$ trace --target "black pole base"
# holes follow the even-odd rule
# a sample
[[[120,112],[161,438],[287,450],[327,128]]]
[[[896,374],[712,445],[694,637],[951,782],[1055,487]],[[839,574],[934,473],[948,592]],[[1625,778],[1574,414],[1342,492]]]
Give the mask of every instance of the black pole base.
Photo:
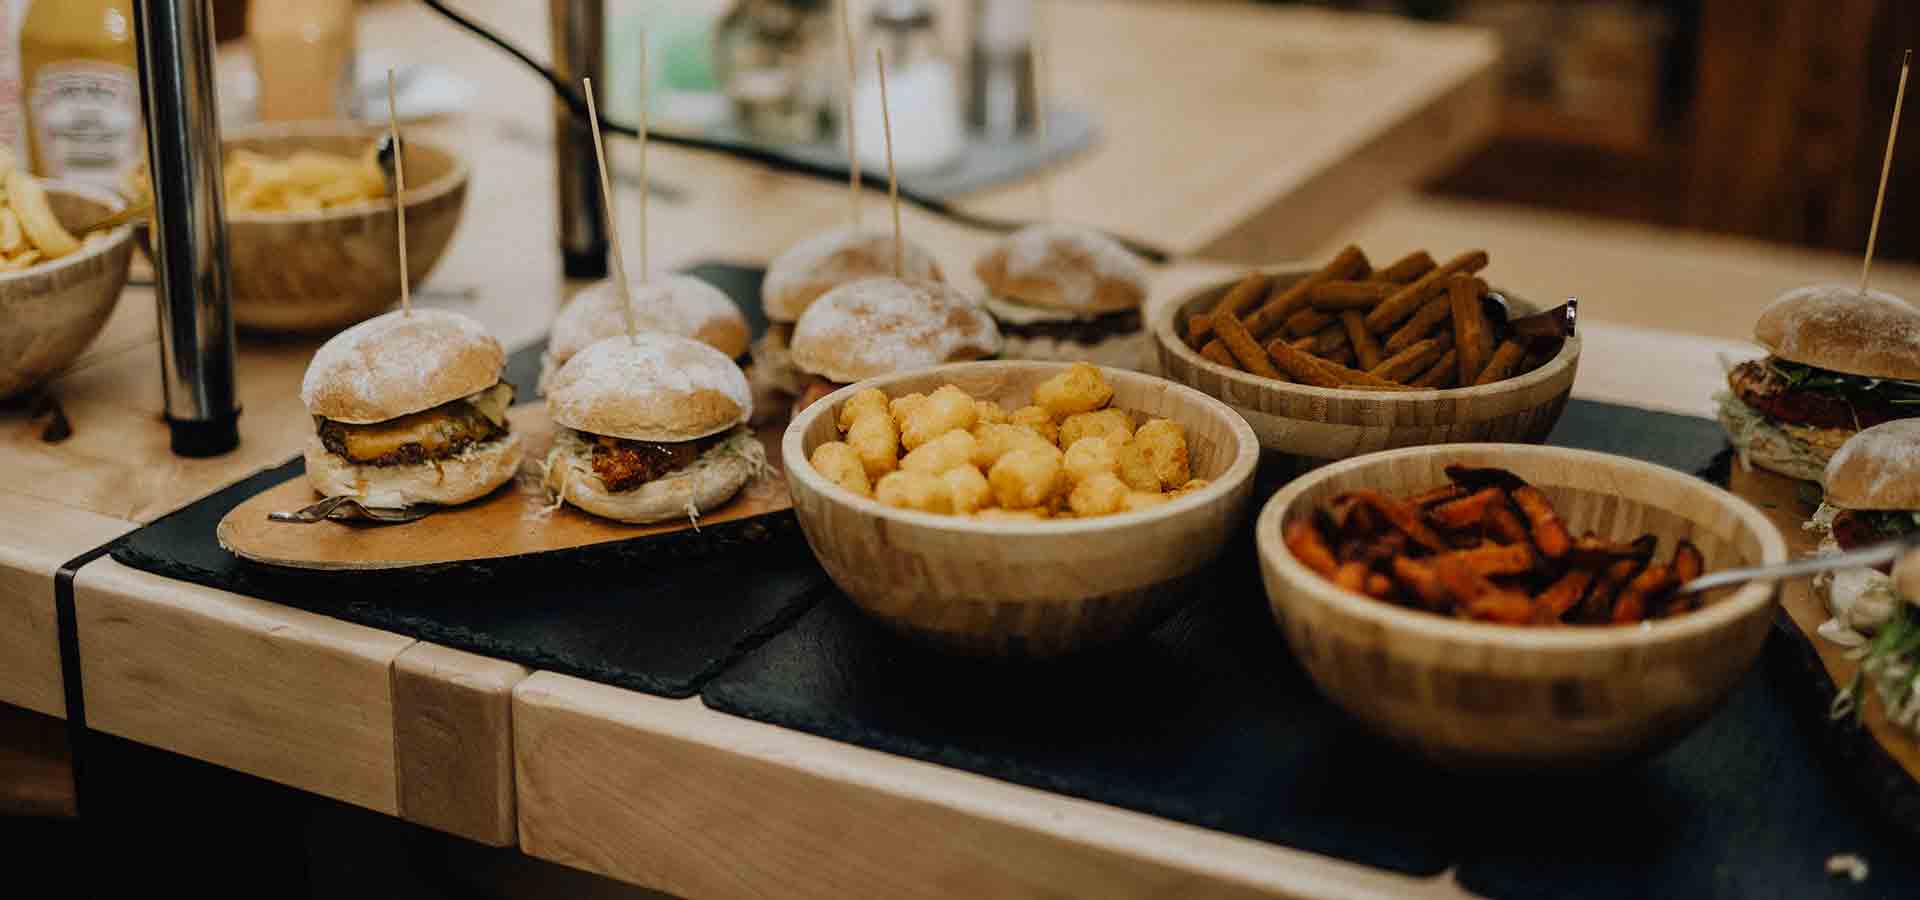
[[[609,266],[606,246],[591,250],[581,251],[562,249],[563,274],[566,279],[603,279],[609,275]]]
[[[236,423],[241,411],[235,410],[210,420],[186,420],[167,417],[171,433],[171,448],[174,455],[192,458],[202,458],[222,455],[236,448],[240,442]]]

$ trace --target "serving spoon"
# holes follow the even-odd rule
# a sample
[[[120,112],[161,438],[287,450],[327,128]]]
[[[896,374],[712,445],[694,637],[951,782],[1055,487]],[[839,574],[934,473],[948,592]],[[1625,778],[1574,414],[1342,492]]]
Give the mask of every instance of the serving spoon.
[[[1902,537],[1840,553],[1815,556],[1780,564],[1723,570],[1700,576],[1681,585],[1677,591],[1677,595],[1688,595],[1755,580],[1774,580],[1852,568],[1870,568],[1898,559],[1904,552],[1920,547],[1920,531]]]

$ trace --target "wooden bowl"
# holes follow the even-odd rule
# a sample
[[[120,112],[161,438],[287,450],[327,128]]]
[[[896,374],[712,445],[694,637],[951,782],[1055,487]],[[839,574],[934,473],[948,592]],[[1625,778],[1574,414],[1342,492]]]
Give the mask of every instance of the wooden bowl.
[[[313,212],[228,212],[230,278],[236,326],[275,333],[336,330],[386,311],[399,302],[400,282],[395,214],[390,204],[377,203]],[[468,182],[468,166],[448,148],[408,135],[406,142],[408,281],[415,288],[432,272],[447,248],[462,217]],[[302,149],[358,157],[384,130],[350,122],[263,123],[227,130],[222,143],[225,150],[247,149],[280,159]]]
[[[0,399],[23,393],[64,369],[94,339],[113,310],[126,283],[132,254],[132,226],[122,226],[102,239],[54,262],[0,275]],[[57,218],[72,229],[123,207],[123,201],[104,190],[51,180],[45,184],[49,205]]]
[[[1377,450],[1432,444],[1492,441],[1543,442],[1558,421],[1574,383],[1581,347],[1579,337],[1569,338],[1556,356],[1529,373],[1484,386],[1413,392],[1392,392],[1334,389],[1277,381],[1218,365],[1191,349],[1182,338],[1187,315],[1208,310],[1235,282],[1225,281],[1185,293],[1163,297],[1149,304],[1146,321],[1156,343],[1163,374],[1226,402],[1249,421],[1264,447],[1302,468]],[[1311,274],[1311,270],[1281,269],[1270,271],[1279,285],[1288,285]],[[1536,306],[1507,294],[1515,316],[1537,311]]]
[[[860,607],[894,629],[947,650],[970,654],[1023,658],[1050,657],[1149,630],[1203,585],[1198,577],[1242,521],[1260,448],[1250,428],[1225,405],[1181,385],[1131,371],[1103,369],[1118,408],[1176,421],[1186,428],[1193,475],[1213,482],[1204,489],[1149,510],[1101,517],[1025,523],[932,514],[889,507],[846,490],[819,474],[808,462],[814,447],[837,438],[838,409],[858,391],[875,386],[893,397],[954,384],[976,397],[1025,406],[1034,386],[1068,365],[1024,360],[964,363],[872,379],[837,391],[798,414],[783,437],[783,458],[796,513],[810,545],[836,584]]]
[[[1401,449],[1335,463],[1298,478],[1271,498],[1256,523],[1256,539],[1270,606],[1298,660],[1325,695],[1379,733],[1445,765],[1506,770],[1574,769],[1642,759],[1673,744],[1713,712],[1753,663],[1767,635],[1778,591],[1776,583],[1753,583],[1711,596],[1702,609],[1670,619],[1620,626],[1523,627],[1464,621],[1404,608],[1342,590],[1298,563],[1282,542],[1282,526],[1344,491],[1363,487],[1401,495],[1443,484],[1446,464],[1505,467],[1543,489],[1574,533],[1590,530],[1620,540],[1651,532],[1660,538],[1659,558],[1668,558],[1677,539],[1690,538],[1703,553],[1707,570],[1786,561],[1784,537],[1758,509],[1705,481],[1658,465],[1589,451],[1511,444],[1470,444]]]

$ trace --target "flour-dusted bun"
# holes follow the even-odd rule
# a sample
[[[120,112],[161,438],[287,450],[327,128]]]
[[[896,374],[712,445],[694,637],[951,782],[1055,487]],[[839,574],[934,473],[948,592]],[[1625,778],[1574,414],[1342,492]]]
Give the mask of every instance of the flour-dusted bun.
[[[453,457],[422,463],[384,466],[358,465],[326,449],[317,436],[311,439],[305,450],[306,476],[317,492],[327,496],[353,496],[370,506],[392,508],[421,504],[456,505],[483,497],[514,477],[522,462],[523,450],[520,434],[511,433],[471,446]]]
[[[681,275],[632,284],[635,327],[642,331],[656,331],[697,339],[734,359],[746,354],[750,340],[749,324],[736,304],[724,293],[699,278]],[[614,282],[608,279],[586,289],[563,308],[552,326],[540,381],[543,391],[554,373],[577,353],[603,338],[626,334],[623,296]]]
[[[841,226],[821,233],[798,243],[773,260],[766,272],[762,288],[762,307],[770,321],[795,323],[815,300],[839,286],[865,278],[894,275],[894,240],[891,232],[877,230],[857,231]],[[909,280],[944,282],[943,272],[931,254],[910,241],[905,243],[902,274]]]
[[[504,349],[478,322],[465,315],[443,310],[417,309],[410,312],[396,311],[377,316],[340,332],[318,349],[304,376],[300,395],[310,414],[349,424],[370,424],[418,412],[476,393],[498,382],[505,363]]]
[[[1854,285],[1816,285],[1788,291],[1764,309],[1755,327],[1755,339],[1776,356],[1789,361],[1847,374],[1904,380],[1920,380],[1920,310],[1894,295],[1872,290],[1863,293]]]
[[[1147,270],[1143,261],[1112,238],[1091,228],[1063,224],[1043,224],[1025,227],[998,243],[975,263],[975,272],[993,295],[1040,307],[1086,313],[1102,313],[1138,309],[1147,295]]]
[[[1848,440],[1834,453],[1825,470],[1823,483],[1827,502],[1836,507],[1858,510],[1920,510],[1920,419],[1905,419],[1888,422],[1862,431]]]
[[[722,506],[740,491],[765,464],[764,451],[751,433],[744,428],[708,449],[693,463],[627,491],[610,492],[587,460],[588,447],[569,435],[558,439],[556,458],[548,464],[545,477],[547,488],[567,503],[593,514],[618,521],[640,524],[692,518]]]
[[[561,426],[595,434],[648,442],[682,442],[718,434],[749,420],[752,412],[751,392],[746,378],[732,358],[697,340],[650,331],[630,338],[624,334],[604,339],[577,353],[552,379],[547,398],[552,419]]]
[[[1002,338],[991,315],[966,293],[943,283],[881,277],[862,280],[832,290],[814,303],[795,326],[790,348],[792,362],[801,371],[846,384],[885,374],[928,368],[951,362],[982,359],[999,353]]]

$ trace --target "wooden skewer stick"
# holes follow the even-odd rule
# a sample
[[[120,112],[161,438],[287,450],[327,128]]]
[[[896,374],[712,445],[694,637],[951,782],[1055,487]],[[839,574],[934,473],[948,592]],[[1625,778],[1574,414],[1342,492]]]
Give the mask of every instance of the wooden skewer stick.
[[[844,120],[849,171],[849,191],[850,219],[853,229],[857,234],[862,223],[861,202],[861,167],[857,146],[854,114],[857,73],[856,53],[848,13],[851,0],[842,0],[839,4],[839,17],[845,51],[847,78]]]
[[[630,340],[636,340],[637,330],[633,314],[631,290],[624,264],[624,254],[620,242],[617,218],[613,213],[613,196],[591,78],[585,77],[583,82],[601,183],[603,206],[609,211],[607,215],[612,252],[615,280],[623,300],[622,308],[626,331]],[[644,159],[644,131],[642,131],[642,151]],[[643,175],[643,205],[645,191]]]
[[[876,48],[876,59],[883,117],[883,133],[888,171],[889,193],[894,235],[894,266],[895,278],[904,278],[904,246],[899,207],[897,183],[892,142],[886,71],[883,48]]]
[[[1872,221],[1861,274],[1860,291],[1864,294],[1868,289],[1871,266],[1875,250],[1889,173],[1894,151],[1908,77],[1910,71],[1912,52],[1909,48],[1904,56],[1889,135],[1887,142]]]
[[[405,185],[404,166],[404,151],[398,126],[395,71],[390,67],[387,75],[390,127],[394,150],[395,187],[396,193],[394,199],[396,215],[401,293],[403,315],[410,315],[410,285],[406,225],[406,216],[404,208]]]

